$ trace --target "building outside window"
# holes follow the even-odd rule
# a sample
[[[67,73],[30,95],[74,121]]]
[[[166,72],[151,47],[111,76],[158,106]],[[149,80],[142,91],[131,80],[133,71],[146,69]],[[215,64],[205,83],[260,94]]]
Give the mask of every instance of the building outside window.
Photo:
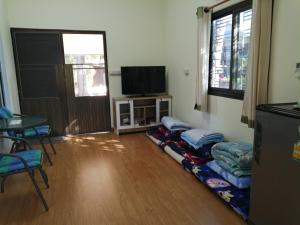
[[[246,86],[246,80],[248,69],[248,65],[251,33],[252,5],[251,1],[246,1],[217,12],[212,15],[211,44],[210,51],[209,94],[233,98],[242,99],[243,97]]]

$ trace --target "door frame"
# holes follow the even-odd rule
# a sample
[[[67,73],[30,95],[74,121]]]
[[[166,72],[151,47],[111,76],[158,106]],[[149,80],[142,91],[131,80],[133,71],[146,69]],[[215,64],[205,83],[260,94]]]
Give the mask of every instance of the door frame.
[[[19,103],[21,112],[22,112],[22,105],[20,101],[23,99],[22,94],[22,93],[19,89],[21,86],[21,81],[19,76],[20,76],[18,56],[15,34],[20,33],[52,33],[59,34],[61,49],[63,60],[62,58],[63,65],[66,65],[65,62],[63,42],[63,34],[101,34],[103,37],[104,52],[105,68],[105,75],[107,90],[107,96],[109,104],[108,105],[108,112],[110,128],[109,130],[111,130],[111,117],[110,90],[109,86],[108,65],[107,48],[106,33],[105,31],[89,30],[80,30],[58,29],[50,29],[28,28],[22,28],[12,27],[10,28],[13,47],[13,54],[14,56],[16,73],[18,88]],[[66,104],[67,106],[67,98],[66,87],[64,90],[64,96],[63,100]],[[69,122],[69,117],[68,108],[65,116],[67,121],[64,122]],[[65,88],[66,86],[66,78],[64,73],[63,81]],[[91,98],[94,96],[87,96],[83,98]]]

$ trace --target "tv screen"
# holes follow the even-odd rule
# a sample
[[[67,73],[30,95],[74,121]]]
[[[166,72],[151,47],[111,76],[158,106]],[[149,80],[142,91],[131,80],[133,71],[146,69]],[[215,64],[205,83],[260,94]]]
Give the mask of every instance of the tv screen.
[[[148,94],[161,93],[165,92],[165,84],[166,80],[165,75],[165,66],[145,66],[141,67],[121,67],[122,90],[123,95],[140,95]]]

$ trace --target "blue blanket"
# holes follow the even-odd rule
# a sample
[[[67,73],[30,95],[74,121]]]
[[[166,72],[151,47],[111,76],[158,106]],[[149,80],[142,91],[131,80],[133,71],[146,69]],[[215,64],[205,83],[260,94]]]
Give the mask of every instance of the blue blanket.
[[[231,173],[236,176],[240,176],[251,175],[251,166],[253,155],[253,148],[251,144],[241,143],[227,142],[224,142],[214,145],[211,152],[213,157],[217,162],[220,166]]]
[[[191,129],[191,126],[189,124],[185,123],[184,122],[179,120],[179,119],[172,117],[164,116],[161,120],[162,123],[167,129],[171,131],[182,130],[186,130]]]
[[[224,178],[224,179],[232,184],[238,188],[242,189],[245,188],[249,188],[251,183],[251,177],[249,176],[241,176],[239,177],[235,176],[226,170],[225,170],[220,166],[219,166],[215,160],[212,161],[207,163],[206,165],[212,170]]]
[[[195,149],[198,149],[203,147],[203,145],[206,145],[212,143],[216,143],[224,141],[224,137],[223,134],[215,132],[209,131],[202,129],[194,129],[183,132],[181,135],[181,138],[185,141],[191,146]]]
[[[193,167],[192,171],[195,176],[203,183],[207,186],[223,200],[226,205],[228,205],[246,220],[248,217],[249,210],[250,194],[250,189],[241,189],[237,188],[225,180],[219,175],[213,171],[206,165],[199,165]]]

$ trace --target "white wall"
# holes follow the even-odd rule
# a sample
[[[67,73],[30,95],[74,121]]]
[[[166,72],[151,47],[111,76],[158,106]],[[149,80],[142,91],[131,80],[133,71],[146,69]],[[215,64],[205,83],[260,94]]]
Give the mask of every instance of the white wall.
[[[3,81],[4,91],[9,94],[5,95],[5,100],[7,105],[15,112],[19,112],[19,104],[17,88],[16,80],[14,63],[13,56],[11,40],[10,35],[10,31],[8,22],[7,18],[6,7],[4,0],[0,0],[0,59],[3,77]]]
[[[14,27],[38,28],[103,30],[107,31],[108,60],[109,70],[118,69],[122,65],[154,65],[167,64],[169,77],[169,92],[174,96],[173,109],[175,115],[197,126],[201,126],[223,132],[228,140],[236,140],[251,141],[253,137],[253,130],[240,122],[240,118],[242,106],[242,101],[212,96],[209,97],[210,105],[210,114],[205,114],[193,110],[195,94],[196,52],[196,28],[197,22],[195,13],[198,6],[206,6],[216,3],[216,0],[94,0],[79,1],[65,0],[28,0],[24,1],[14,0],[6,0],[9,25]],[[300,61],[300,32],[298,24],[300,12],[300,0],[275,0],[270,85],[270,102],[285,102],[297,100],[300,96],[300,82],[294,78],[295,63]],[[11,90],[15,91],[12,98],[17,99],[10,47],[8,27],[0,20],[1,34],[5,36],[6,55],[7,61],[7,69],[11,75]],[[110,88],[111,96],[119,96],[121,92],[120,77],[110,77]],[[184,76],[184,69],[190,69],[190,76]],[[231,4],[240,1],[232,0]]]
[[[270,85],[270,94],[269,98],[270,102],[288,102],[300,100],[300,80],[295,79],[295,71],[296,63],[300,61],[300,21],[300,0],[275,0],[273,27],[272,53],[271,62]]]
[[[9,25],[12,27],[35,28],[58,29],[91,30],[106,30],[108,54],[108,70],[120,70],[120,66],[125,65],[165,65],[165,34],[164,23],[165,19],[164,14],[165,9],[164,1],[158,0],[87,0],[83,1],[65,0],[28,0],[24,1],[14,0],[6,0]],[[121,87],[120,76],[110,76],[110,93],[111,97],[121,95]]]
[[[177,116],[196,125],[220,131],[224,133],[227,139],[234,140],[252,141],[253,137],[253,130],[240,122],[242,106],[242,101],[212,96],[209,97],[210,107],[210,114],[203,113],[193,110],[195,97],[196,51],[196,25],[197,21],[195,13],[198,6],[208,6],[216,3],[216,0],[167,0],[166,7],[166,31],[167,63],[170,75],[169,79],[170,91],[174,98],[174,111]],[[274,24],[270,81],[270,102],[288,102],[297,100],[300,96],[300,81],[297,81],[294,76],[295,64],[300,61],[300,32],[299,28],[300,0],[275,0],[274,15]],[[190,70],[190,76],[185,76],[183,72],[185,68]],[[237,2],[231,0],[231,4]]]

